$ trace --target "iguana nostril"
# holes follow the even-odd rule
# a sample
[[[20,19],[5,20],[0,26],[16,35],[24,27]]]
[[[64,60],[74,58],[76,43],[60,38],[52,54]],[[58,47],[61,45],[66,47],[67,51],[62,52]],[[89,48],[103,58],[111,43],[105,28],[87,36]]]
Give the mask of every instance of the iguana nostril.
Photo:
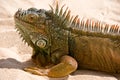
[[[19,13],[16,13],[15,16],[17,19],[19,17]]]

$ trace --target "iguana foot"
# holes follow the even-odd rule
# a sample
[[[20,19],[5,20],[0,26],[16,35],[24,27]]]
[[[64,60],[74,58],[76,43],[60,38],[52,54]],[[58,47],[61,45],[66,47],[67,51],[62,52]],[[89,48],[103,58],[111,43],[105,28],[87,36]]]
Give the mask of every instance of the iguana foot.
[[[44,76],[55,77],[63,77],[68,75],[73,72],[77,69],[77,63],[75,59],[69,56],[64,56],[61,58],[61,62],[56,65],[53,66],[47,69],[41,69],[36,67],[32,67],[26,68],[24,70],[33,74]]]

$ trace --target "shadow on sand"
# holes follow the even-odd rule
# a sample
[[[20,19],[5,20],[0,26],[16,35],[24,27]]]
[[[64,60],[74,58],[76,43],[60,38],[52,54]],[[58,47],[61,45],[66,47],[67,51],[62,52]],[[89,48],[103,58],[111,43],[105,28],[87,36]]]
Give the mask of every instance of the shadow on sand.
[[[18,69],[23,70],[23,68],[33,66],[35,66],[34,62],[33,64],[31,60],[24,62],[17,61],[17,60],[12,58],[8,58],[6,59],[0,59],[0,68],[7,68],[12,69],[10,68],[14,69]],[[105,73],[93,71],[85,70],[77,70],[77,71],[71,74],[71,76],[75,76],[80,75],[80,76],[89,75],[93,76],[106,77],[110,77],[111,75]],[[59,78],[49,78],[49,80],[68,80],[69,76],[65,76],[67,77]]]

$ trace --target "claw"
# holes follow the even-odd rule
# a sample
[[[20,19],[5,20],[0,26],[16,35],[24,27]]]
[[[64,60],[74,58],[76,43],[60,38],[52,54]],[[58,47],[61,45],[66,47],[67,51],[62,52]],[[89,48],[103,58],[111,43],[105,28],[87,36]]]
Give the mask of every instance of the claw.
[[[29,68],[25,68],[23,69],[27,72],[31,72],[30,73],[38,75],[43,76],[47,75],[47,71],[49,70],[44,69],[40,69],[36,67],[27,67]]]

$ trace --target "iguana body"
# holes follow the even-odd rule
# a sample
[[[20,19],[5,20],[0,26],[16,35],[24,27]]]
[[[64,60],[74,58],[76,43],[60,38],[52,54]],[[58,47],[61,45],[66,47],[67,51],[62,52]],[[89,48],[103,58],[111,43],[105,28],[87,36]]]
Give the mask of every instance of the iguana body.
[[[94,22],[89,20],[85,21],[87,22],[81,21],[80,22],[78,16],[74,17],[74,18],[70,16],[70,10],[66,9],[63,13],[63,8],[62,6],[60,10],[58,6],[58,4],[54,10],[51,6],[51,11],[47,11],[42,9],[39,9],[31,8],[27,10],[18,10],[15,14],[14,19],[15,17],[15,21],[16,27],[25,42],[33,48],[33,53],[32,57],[33,61],[38,65],[36,67],[26,68],[24,69],[27,71],[36,74],[41,75],[45,75],[51,77],[62,77],[68,75],[73,72],[78,68],[79,69],[86,69],[102,71],[112,73],[119,73],[120,71],[120,27],[116,25],[111,26],[97,22]]]

